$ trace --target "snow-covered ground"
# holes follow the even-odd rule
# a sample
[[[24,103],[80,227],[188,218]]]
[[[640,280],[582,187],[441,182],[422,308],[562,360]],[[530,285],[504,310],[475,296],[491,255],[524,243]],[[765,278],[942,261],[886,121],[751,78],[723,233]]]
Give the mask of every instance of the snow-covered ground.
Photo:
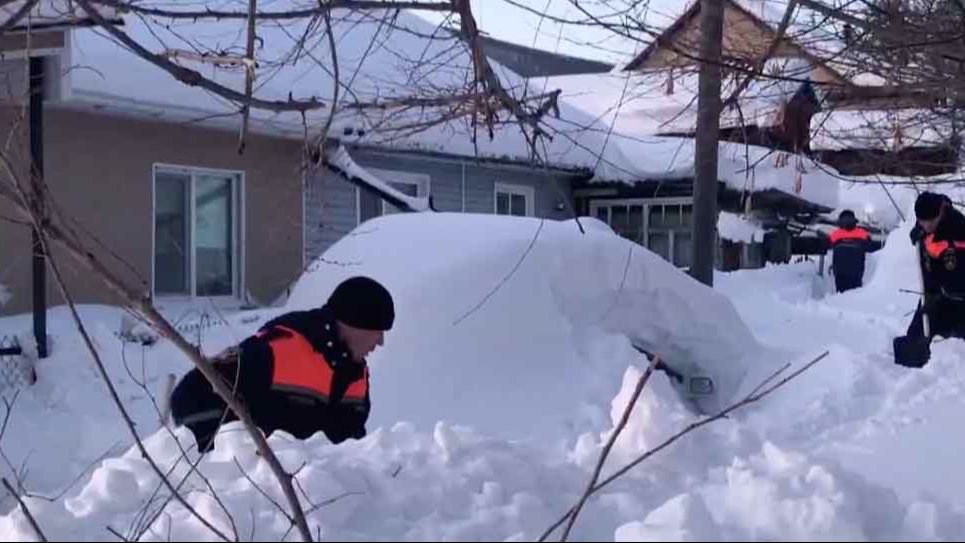
[[[574,223],[488,217],[434,217],[449,226],[416,246],[397,242],[425,232],[422,218],[394,216],[367,223],[331,250],[296,287],[289,308],[320,304],[339,278],[362,272],[375,275],[396,293],[398,324],[372,358],[373,415],[368,438],[332,447],[322,435],[302,443],[280,434],[269,439],[284,465],[295,472],[307,504],[338,498],[312,511],[308,521],[324,540],[533,540],[576,501],[645,364],[627,337],[680,363],[686,355],[697,362],[688,371],[719,371],[726,396],[754,383],[760,371],[787,362],[801,363],[828,349],[830,356],[789,386],[734,417],[710,425],[650,459],[591,501],[576,527],[574,538],[602,540],[863,539],[959,539],[965,535],[965,500],[958,491],[965,480],[960,464],[965,442],[955,423],[965,400],[965,344],[956,340],[937,343],[931,364],[918,372],[893,365],[890,338],[903,332],[916,299],[897,290],[914,287],[913,259],[906,226],[895,231],[873,260],[863,290],[814,298],[823,288],[811,262],[717,275],[716,293],[702,287],[651,254],[609,234],[600,222],[586,220],[587,236],[580,236]],[[148,527],[143,539],[217,539],[177,503],[152,516],[166,495],[132,443],[63,308],[52,313],[53,357],[38,363],[39,383],[21,393],[0,446],[30,492],[56,499],[25,499],[50,539],[100,540]],[[234,519],[234,527],[197,477],[189,477],[188,501],[230,537],[280,540],[290,523],[252,484],[284,503],[269,471],[239,427],[231,425],[219,436],[218,449],[198,465]],[[95,340],[153,457],[180,482],[189,467],[144,390],[160,396],[170,373],[181,375],[188,366],[170,345],[123,344],[116,334],[123,314],[114,308],[83,307]],[[661,373],[646,388],[604,471],[608,473],[697,418]],[[283,308],[227,314],[198,334],[207,353],[245,336]],[[9,541],[36,537],[22,513],[7,499],[0,535]],[[29,337],[29,316],[0,319],[1,332]],[[168,310],[188,328],[215,309]],[[191,435],[176,429],[173,433],[187,448]]]

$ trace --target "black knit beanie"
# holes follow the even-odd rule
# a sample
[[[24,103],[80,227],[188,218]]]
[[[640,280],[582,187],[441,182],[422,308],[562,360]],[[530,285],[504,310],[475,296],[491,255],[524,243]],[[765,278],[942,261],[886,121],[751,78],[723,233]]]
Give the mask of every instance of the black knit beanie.
[[[379,283],[371,278],[358,276],[348,279],[337,286],[328,300],[327,305],[333,312],[335,319],[351,327],[368,330],[378,330],[385,331],[391,329],[395,318],[393,299],[387,289]]]
[[[943,195],[931,192],[923,192],[918,197],[915,204],[915,209],[916,217],[920,220],[932,220],[938,217],[941,211],[945,198]]]
[[[843,229],[850,230],[854,229],[857,225],[858,221],[854,212],[850,210],[845,210],[840,213],[838,220],[838,226]]]

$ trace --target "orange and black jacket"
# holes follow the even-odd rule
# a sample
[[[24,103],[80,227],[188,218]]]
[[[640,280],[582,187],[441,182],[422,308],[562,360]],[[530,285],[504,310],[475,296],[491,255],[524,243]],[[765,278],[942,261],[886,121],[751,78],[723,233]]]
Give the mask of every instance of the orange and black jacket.
[[[965,301],[965,216],[949,205],[935,232],[924,237],[922,245],[923,251],[922,258],[923,272],[926,293],[937,294],[955,301]]]
[[[872,246],[870,234],[862,228],[857,227],[850,229],[838,228],[830,234],[830,245],[833,251],[833,261],[834,275],[842,277],[862,277],[865,269],[866,254],[871,250]]]
[[[246,404],[259,428],[267,435],[280,429],[302,440],[323,431],[330,441],[338,443],[350,438],[359,439],[366,435],[365,424],[370,413],[369,376],[367,364],[354,362],[344,344],[338,339],[335,321],[329,309],[324,308],[285,314],[268,323],[241,344],[237,362],[217,365],[220,373]],[[224,405],[198,370],[193,369],[177,386],[172,397],[172,412],[175,422],[192,430],[202,451],[209,450],[213,437],[225,416]],[[223,422],[236,420],[230,413]]]

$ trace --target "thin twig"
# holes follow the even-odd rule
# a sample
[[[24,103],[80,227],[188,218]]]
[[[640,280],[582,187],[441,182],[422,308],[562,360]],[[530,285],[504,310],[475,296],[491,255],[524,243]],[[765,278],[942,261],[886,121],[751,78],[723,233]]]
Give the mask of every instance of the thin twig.
[[[20,496],[10,484],[6,478],[2,478],[2,484],[10,494],[12,496],[16,499],[28,521],[42,542],[46,543],[48,540],[41,529],[36,520]]]
[[[130,540],[121,534],[119,532],[109,525],[107,527],[106,525],[106,530],[116,537],[120,540],[126,542],[130,541]]]
[[[34,227],[43,232],[42,239],[55,241],[70,255],[97,275],[107,287],[126,301],[130,308],[136,310],[150,322],[156,331],[169,340],[191,360],[215,391],[242,423],[252,438],[260,455],[265,459],[282,488],[291,508],[302,539],[309,542],[312,538],[303,510],[293,488],[290,475],[285,470],[241,400],[237,398],[225,380],[214,367],[212,363],[203,356],[197,347],[189,343],[153,305],[149,296],[140,296],[92,253],[76,240],[67,236],[49,216],[41,223],[35,215],[35,211],[23,203],[27,201],[22,190],[18,190],[21,200],[12,202],[24,215],[32,220]],[[23,185],[17,172],[7,155],[0,152],[0,163],[14,187],[18,189]],[[155,472],[161,472],[155,465]]]
[[[505,285],[521,266],[531,251],[538,239],[545,223],[545,219],[541,219],[538,227],[533,237],[528,246],[515,265],[503,279],[482,299],[472,308],[454,322],[454,326],[458,325],[467,318],[482,307],[489,299]]]
[[[617,439],[627,425],[630,416],[646,384],[660,360],[660,356],[654,356],[646,370],[640,377],[630,400],[625,408],[622,416],[601,453],[593,474],[582,496],[574,509],[564,530],[561,541],[567,541],[580,512],[589,498],[594,487],[599,478],[606,460]]]
[[[118,408],[125,424],[133,437],[140,453],[183,507],[187,510],[205,526],[224,541],[231,541],[228,537],[197,512],[179,493],[148,452],[136,430],[136,426],[123,404],[101,358],[88,333],[84,324],[77,311],[72,296],[67,288],[56,261],[51,254],[47,245],[46,235],[42,231],[40,237],[44,252],[47,257],[47,263],[52,272],[61,294],[67,303],[76,326],[93,358],[115,404]]]
[[[295,524],[293,517],[273,498],[258,485],[248,474],[241,465],[237,458],[233,458],[233,461],[239,471],[252,486],[255,489],[290,521],[291,525]]]
[[[325,143],[332,125],[339,106],[339,89],[341,84],[337,50],[331,19],[330,12],[326,11],[323,15],[328,40],[332,63],[333,83],[333,87],[332,106],[327,117],[321,133],[320,132],[319,141],[316,147],[320,153],[324,153]]]
[[[257,20],[274,21],[286,21],[309,18],[339,8],[358,10],[374,10],[397,9],[437,12],[447,12],[453,9],[449,2],[392,1],[376,0],[327,0],[319,3],[317,7],[293,10],[257,12],[256,16]],[[167,10],[148,7],[132,1],[108,0],[92,0],[93,3],[114,8],[124,12],[128,11],[147,16],[176,20],[181,19],[195,21],[206,19],[216,20],[247,19],[249,13],[238,11],[219,11],[208,8],[198,11],[176,10]]]
[[[111,22],[102,17],[91,4],[91,0],[75,0],[91,18],[96,23],[115,39],[134,53],[165,71],[184,84],[199,87],[235,103],[275,112],[316,110],[325,107],[324,103],[315,98],[304,101],[289,100],[285,101],[250,98],[243,93],[217,83],[203,76],[197,71],[178,65],[161,55],[151,52]]]
[[[689,425],[654,448],[647,451],[631,462],[592,488],[589,494],[592,496],[634,468],[654,455],[665,449],[684,436],[710,423],[726,418],[733,412],[761,400],[793,380],[829,355],[829,351],[826,351],[810,362],[770,387],[762,390],[760,385],[751,394],[714,415]],[[555,523],[544,532],[538,541],[543,542],[576,511],[576,505],[569,510]],[[785,365],[763,381],[767,383],[772,381],[785,370]]]

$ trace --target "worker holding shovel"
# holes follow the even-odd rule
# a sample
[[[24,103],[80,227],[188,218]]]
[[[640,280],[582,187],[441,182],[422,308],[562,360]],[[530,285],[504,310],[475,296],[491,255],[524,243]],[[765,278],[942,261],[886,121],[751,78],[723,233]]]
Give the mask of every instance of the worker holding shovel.
[[[915,205],[917,224],[911,234],[912,240],[918,247],[922,299],[906,335],[894,339],[895,362],[903,366],[921,368],[930,360],[930,344],[934,336],[965,338],[965,216],[958,212],[946,196],[929,192],[925,192],[919,195]]]

